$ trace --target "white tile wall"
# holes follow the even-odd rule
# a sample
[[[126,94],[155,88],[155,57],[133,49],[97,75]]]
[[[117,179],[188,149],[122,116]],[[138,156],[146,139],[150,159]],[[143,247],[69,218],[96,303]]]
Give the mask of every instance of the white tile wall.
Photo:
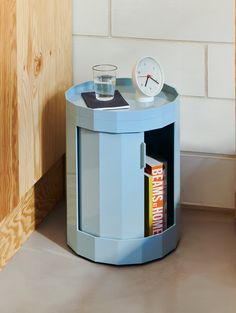
[[[235,48],[233,44],[221,45],[212,44],[208,46],[208,96],[218,98],[234,98],[235,96],[234,91],[235,93],[235,62],[234,58]]]
[[[182,153],[181,160],[181,202],[188,204],[208,206],[228,208],[235,208],[235,159],[218,156],[193,154],[187,153]]]
[[[113,36],[162,39],[175,40],[203,41],[226,42],[234,42],[234,0],[157,0],[112,0],[112,32]]]
[[[167,83],[176,87],[180,94],[186,95],[205,96],[205,51],[203,45],[189,43],[165,42],[141,40],[131,40],[115,38],[108,38],[74,37],[74,82],[79,82],[91,79],[92,75],[91,69],[92,65],[99,63],[113,63],[117,65],[119,69],[118,74],[121,77],[130,77],[133,65],[138,57],[145,55],[151,55],[157,58],[162,65]]]
[[[182,154],[182,201],[186,203],[224,207],[234,207],[234,200],[235,162],[234,158],[225,158],[225,154],[231,155],[235,154],[235,116],[234,91],[234,0],[97,0],[73,0],[74,7],[73,16],[74,83],[92,79],[91,65],[106,62],[117,64],[119,68],[118,77],[130,77],[133,64],[137,58],[146,55],[152,55],[160,61],[165,73],[166,83],[175,86],[181,95],[181,149],[194,152]]]
[[[232,100],[212,99],[206,98],[197,98],[181,97],[181,149],[185,151],[194,151],[206,153],[229,154],[235,155],[235,102]]]
[[[109,0],[101,0],[97,1],[91,0],[73,0],[73,34],[93,35],[97,35],[106,36],[109,34]]]

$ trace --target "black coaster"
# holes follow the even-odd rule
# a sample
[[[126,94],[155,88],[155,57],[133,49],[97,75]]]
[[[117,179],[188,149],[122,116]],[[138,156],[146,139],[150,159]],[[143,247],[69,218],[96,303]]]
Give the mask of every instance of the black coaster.
[[[112,100],[106,101],[101,101],[97,100],[95,96],[95,92],[89,92],[81,93],[82,96],[86,104],[89,108],[96,109],[101,109],[99,110],[106,109],[122,109],[129,108],[130,106],[125,100],[122,96],[118,90],[115,90],[114,98]]]

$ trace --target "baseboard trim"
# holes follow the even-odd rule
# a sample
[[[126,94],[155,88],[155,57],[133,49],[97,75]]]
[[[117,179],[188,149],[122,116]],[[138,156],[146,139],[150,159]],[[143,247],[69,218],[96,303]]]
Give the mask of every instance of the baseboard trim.
[[[44,176],[30,189],[20,201],[16,208],[14,208],[12,212],[0,222],[0,271],[20,248],[37,226],[51,210],[65,195],[65,156],[58,160]]]
[[[193,210],[206,211],[219,212],[224,213],[228,213],[234,215],[235,215],[235,210],[231,208],[218,207],[208,206],[201,205],[197,204],[187,203],[181,203],[181,209],[188,210],[188,209]]]
[[[227,208],[235,209],[235,157],[233,157],[200,153],[196,154],[183,152],[185,153],[181,153],[181,198],[183,203],[201,205],[208,207],[224,208],[229,209]]]

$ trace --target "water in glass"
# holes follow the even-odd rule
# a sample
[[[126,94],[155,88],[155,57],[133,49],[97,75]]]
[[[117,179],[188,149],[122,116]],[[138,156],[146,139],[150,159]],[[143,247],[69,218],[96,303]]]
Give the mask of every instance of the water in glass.
[[[94,80],[94,88],[97,100],[104,101],[112,100],[114,96],[115,87],[116,81],[116,76],[109,75],[107,74],[108,75],[103,75],[97,76]]]

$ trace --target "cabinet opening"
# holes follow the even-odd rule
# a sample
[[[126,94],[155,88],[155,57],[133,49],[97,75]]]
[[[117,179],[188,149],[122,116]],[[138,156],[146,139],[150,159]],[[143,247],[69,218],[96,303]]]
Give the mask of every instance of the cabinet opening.
[[[167,229],[174,224],[175,217],[174,216],[174,123],[169,125],[160,129],[150,130],[152,131],[146,131],[144,136],[146,145],[146,154],[151,157],[155,159],[161,160],[165,160],[167,163]]]

